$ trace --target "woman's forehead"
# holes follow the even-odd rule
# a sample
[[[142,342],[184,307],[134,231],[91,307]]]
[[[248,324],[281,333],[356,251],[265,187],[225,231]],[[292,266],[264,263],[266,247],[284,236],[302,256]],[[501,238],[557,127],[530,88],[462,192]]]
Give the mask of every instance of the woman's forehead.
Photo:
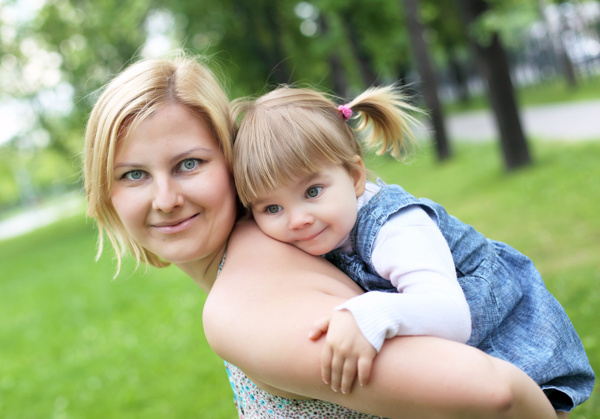
[[[177,151],[174,149],[189,148],[201,148],[215,152],[220,150],[220,146],[211,129],[200,115],[184,105],[178,104],[168,104],[127,129],[121,139],[117,141],[117,156],[130,151],[140,152],[141,150],[161,148],[165,151]]]

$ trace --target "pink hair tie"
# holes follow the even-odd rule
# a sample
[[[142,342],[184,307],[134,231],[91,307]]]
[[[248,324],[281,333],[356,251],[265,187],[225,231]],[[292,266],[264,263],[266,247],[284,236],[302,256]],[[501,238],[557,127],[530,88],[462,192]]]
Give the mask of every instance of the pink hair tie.
[[[337,109],[341,114],[344,120],[347,120],[352,116],[353,112],[347,105],[339,105]]]

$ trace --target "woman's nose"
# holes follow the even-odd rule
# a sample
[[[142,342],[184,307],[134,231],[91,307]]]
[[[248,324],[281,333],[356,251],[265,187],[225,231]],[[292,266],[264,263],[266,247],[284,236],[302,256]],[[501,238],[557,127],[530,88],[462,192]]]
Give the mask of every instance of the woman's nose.
[[[304,210],[299,209],[292,211],[289,220],[289,228],[292,230],[297,230],[312,224],[314,221],[314,217],[308,212]]]
[[[158,178],[155,183],[155,192],[152,206],[154,210],[165,212],[170,212],[183,204],[183,197],[177,187],[177,183],[171,180]]]

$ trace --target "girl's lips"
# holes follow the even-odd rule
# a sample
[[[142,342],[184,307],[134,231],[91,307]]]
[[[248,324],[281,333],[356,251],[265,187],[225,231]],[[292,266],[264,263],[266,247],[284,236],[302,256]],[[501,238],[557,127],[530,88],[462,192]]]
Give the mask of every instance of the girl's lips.
[[[315,234],[306,238],[304,238],[297,241],[303,242],[310,241],[314,239],[322,233],[325,229],[322,230]]]
[[[156,224],[151,226],[160,232],[164,234],[173,234],[181,232],[185,230],[191,226],[195,220],[198,214],[194,214],[194,215],[186,219],[169,224],[158,225]]]

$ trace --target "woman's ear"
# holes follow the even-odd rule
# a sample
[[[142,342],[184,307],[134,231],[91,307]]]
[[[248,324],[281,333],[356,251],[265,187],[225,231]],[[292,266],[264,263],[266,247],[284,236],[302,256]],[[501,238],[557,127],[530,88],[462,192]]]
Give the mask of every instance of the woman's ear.
[[[350,173],[353,179],[355,192],[357,197],[363,194],[365,189],[367,175],[367,171],[364,165],[362,158],[357,155],[354,159],[354,161],[350,169],[351,173]]]

